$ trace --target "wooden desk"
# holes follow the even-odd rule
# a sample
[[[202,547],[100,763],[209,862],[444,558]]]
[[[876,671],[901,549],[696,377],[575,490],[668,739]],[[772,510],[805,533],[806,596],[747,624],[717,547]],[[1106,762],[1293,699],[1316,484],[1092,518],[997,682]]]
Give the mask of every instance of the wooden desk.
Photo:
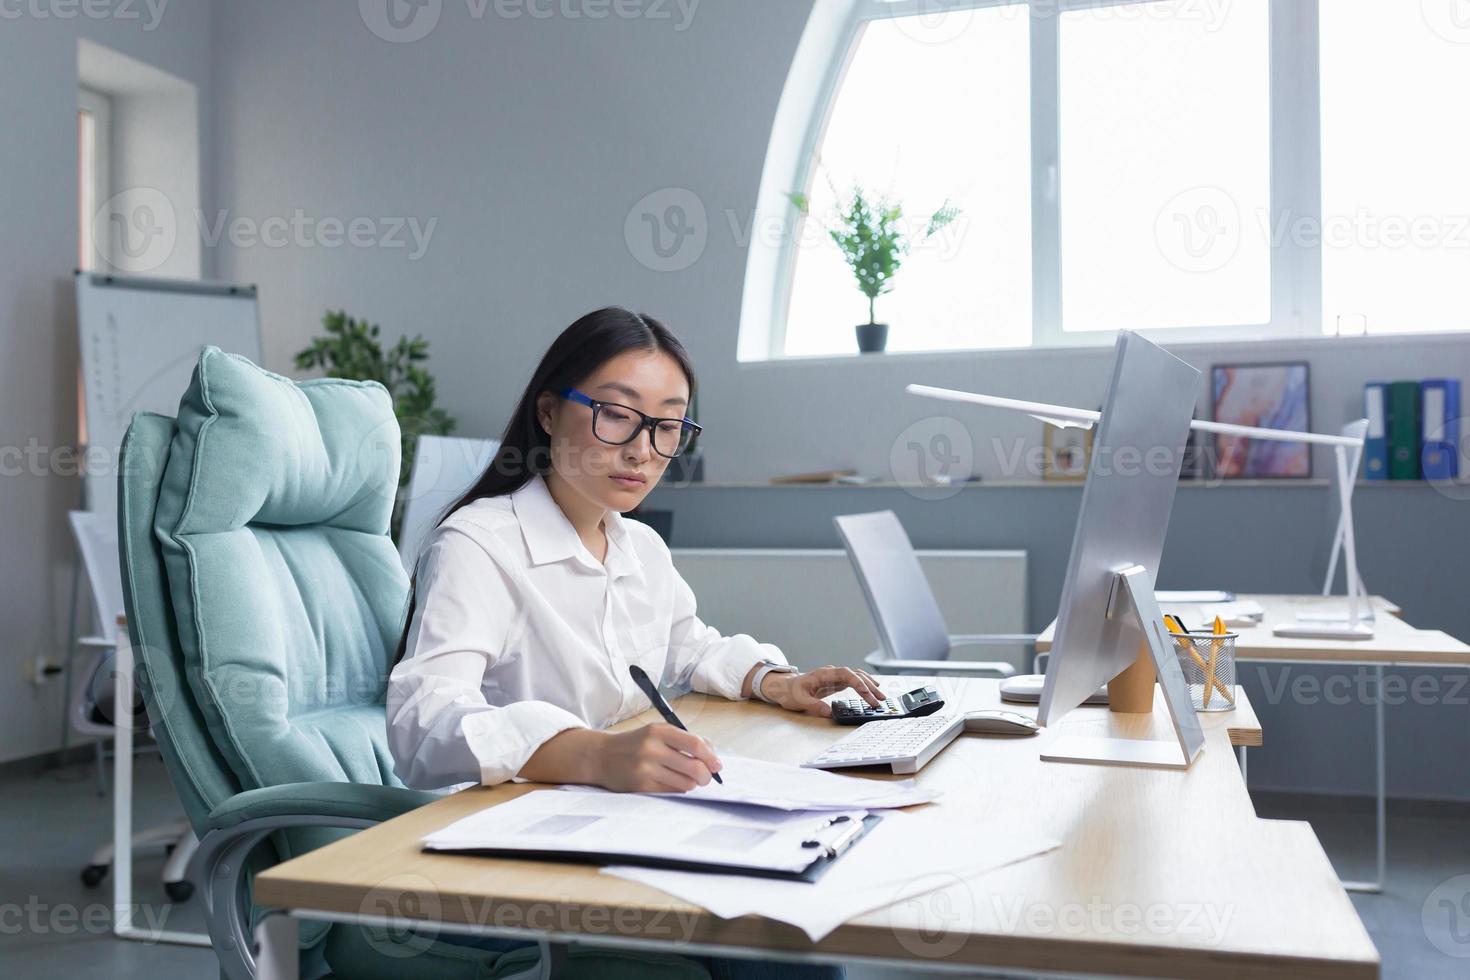
[[[1364,640],[1277,637],[1272,630],[1278,625],[1295,621],[1302,612],[1345,609],[1346,597],[1267,595],[1242,595],[1237,598],[1259,601],[1266,611],[1260,626],[1237,629],[1237,661],[1337,665],[1372,668],[1376,692],[1382,692],[1385,667],[1436,666],[1470,667],[1470,646],[1441,631],[1415,629],[1401,618],[1399,606],[1381,597],[1371,597],[1375,612],[1374,637]],[[1375,799],[1376,877],[1370,881],[1350,881],[1345,884],[1352,891],[1381,892],[1386,872],[1386,724],[1383,697],[1375,697]],[[1038,637],[1037,652],[1047,652],[1051,649],[1056,624],[1054,620]],[[1177,609],[1187,617],[1189,605],[1182,603]],[[1245,752],[1240,755],[1244,769]]]
[[[1081,708],[1035,739],[959,738],[916,776],[921,783],[945,790],[934,806],[967,814],[980,835],[989,819],[1023,819],[1064,842],[1061,849],[966,882],[955,878],[919,895],[895,893],[895,904],[849,921],[815,945],[794,927],[752,915],[728,921],[644,885],[605,876],[586,866],[422,853],[418,841],[429,831],[535,788],[520,784],[468,790],[268,870],[254,881],[256,901],[306,917],[361,922],[365,914],[457,924],[489,923],[493,933],[690,952],[756,948],[776,958],[871,959],[931,970],[988,967],[1030,972],[1143,976],[1330,978],[1378,976],[1377,953],[1308,825],[1257,819],[1230,749],[1230,727],[1259,739],[1259,727],[1244,695],[1234,713],[1202,716],[1207,746],[1190,772],[1041,763],[1038,750],[1059,733],[1173,737],[1166,714],[1124,716],[1096,708]],[[689,694],[677,706],[692,730],[753,757],[795,763],[813,754],[841,734],[830,723],[751,702],[737,703]],[[998,680],[942,678],[931,680],[963,708],[999,705]],[[261,955],[290,948],[295,930],[288,925],[268,941]]]
[[[1237,660],[1249,661],[1319,663],[1376,666],[1470,666],[1470,646],[1441,631],[1416,629],[1401,619],[1398,606],[1381,597],[1373,597],[1375,613],[1375,637],[1364,640],[1277,637],[1273,632],[1274,626],[1295,621],[1302,612],[1345,609],[1345,597],[1266,595],[1239,595],[1239,599],[1258,601],[1266,611],[1261,625],[1237,629]],[[1055,620],[1039,635],[1036,646],[1039,653],[1051,650],[1056,625]],[[1182,603],[1176,610],[1187,617],[1190,606]]]

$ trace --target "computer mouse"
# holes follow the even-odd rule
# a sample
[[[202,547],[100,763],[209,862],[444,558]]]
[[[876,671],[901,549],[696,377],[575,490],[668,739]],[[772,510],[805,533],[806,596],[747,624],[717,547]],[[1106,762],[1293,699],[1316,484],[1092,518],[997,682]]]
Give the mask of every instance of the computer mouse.
[[[968,733],[995,735],[1025,736],[1034,735],[1040,732],[1041,726],[1033,719],[1019,713],[1003,710],[981,710],[965,713],[964,730]]]

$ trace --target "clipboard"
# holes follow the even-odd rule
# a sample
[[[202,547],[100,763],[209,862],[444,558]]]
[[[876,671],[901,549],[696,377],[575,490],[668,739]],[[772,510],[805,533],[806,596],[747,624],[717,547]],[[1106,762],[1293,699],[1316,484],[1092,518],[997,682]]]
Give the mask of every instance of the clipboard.
[[[556,861],[560,863],[603,865],[622,865],[815,883],[848,850],[881,822],[882,816],[870,813],[858,822],[843,815],[830,819],[818,835],[804,842],[803,847],[811,846],[817,857],[802,871],[786,871],[729,863],[694,861],[612,852],[570,851],[551,849],[527,849],[484,847],[424,847],[431,853],[465,854],[501,858]],[[838,825],[850,823],[850,827]]]

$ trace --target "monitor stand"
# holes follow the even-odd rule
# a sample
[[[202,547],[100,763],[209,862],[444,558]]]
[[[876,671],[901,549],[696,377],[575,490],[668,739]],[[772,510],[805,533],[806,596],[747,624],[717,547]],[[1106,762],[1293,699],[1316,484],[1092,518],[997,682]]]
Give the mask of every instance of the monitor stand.
[[[1118,571],[1105,614],[1110,619],[1125,617],[1141,635],[1163,691],[1165,704],[1170,714],[1176,741],[1162,741],[1070,735],[1061,735],[1040,753],[1043,761],[1188,770],[1203,748],[1204,738],[1172,640],[1165,631],[1162,614],[1156,603],[1153,574],[1140,564]]]
[[[1339,554],[1343,557],[1347,590],[1347,608],[1344,614],[1310,613],[1299,615],[1296,621],[1277,625],[1272,632],[1278,637],[1306,639],[1369,640],[1375,637],[1375,620],[1371,599],[1363,582],[1358,568],[1351,499],[1362,449],[1357,449],[1350,463],[1345,447],[1337,446],[1335,450],[1335,479],[1331,481],[1337,494],[1338,520],[1323,590],[1323,596],[1331,595]],[[1368,429],[1365,419],[1344,427],[1343,434],[1362,438]]]

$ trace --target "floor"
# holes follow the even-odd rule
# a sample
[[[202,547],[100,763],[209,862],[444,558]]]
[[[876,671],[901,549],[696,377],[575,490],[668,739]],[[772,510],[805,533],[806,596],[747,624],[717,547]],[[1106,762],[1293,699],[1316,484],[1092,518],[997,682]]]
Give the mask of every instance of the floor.
[[[0,867],[0,961],[8,978],[195,980],[218,975],[213,955],[207,950],[114,941],[110,933],[110,882],[93,891],[84,889],[77,876],[92,847],[106,836],[110,825],[110,802],[98,796],[90,764],[46,771],[9,769],[0,775],[0,837],[6,856]],[[1419,980],[1470,975],[1470,818],[1459,813],[1391,815],[1389,884],[1383,895],[1355,895],[1354,902],[1382,955],[1386,980]],[[1342,873],[1356,878],[1371,875],[1373,838],[1368,810],[1345,802],[1273,797],[1256,800],[1262,817],[1310,820]],[[141,923],[153,921],[170,930],[203,931],[198,898],[177,906],[168,903],[156,878],[162,856],[138,855],[135,896]],[[156,756],[138,758],[137,826],[175,817],[166,779]],[[854,967],[848,971],[852,980],[921,975]]]

